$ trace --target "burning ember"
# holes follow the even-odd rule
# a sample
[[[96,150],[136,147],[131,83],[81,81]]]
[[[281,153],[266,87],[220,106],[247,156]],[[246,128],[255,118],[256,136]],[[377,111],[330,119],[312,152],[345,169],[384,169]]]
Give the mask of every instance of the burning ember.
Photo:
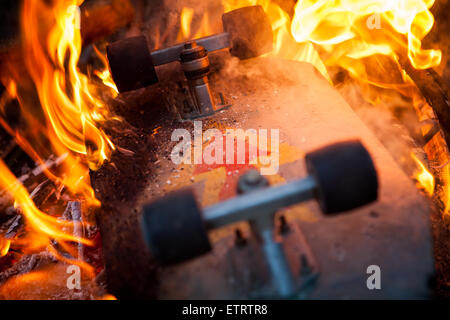
[[[79,266],[90,282],[95,282],[103,270],[101,251],[95,259],[88,253],[100,248],[99,232],[94,213],[102,204],[91,185],[90,174],[108,166],[120,171],[112,159],[116,152],[133,158],[136,153],[115,145],[105,129],[107,122],[121,123],[123,119],[110,109],[110,104],[122,98],[112,76],[104,49],[106,43],[104,39],[88,44],[81,17],[89,17],[89,9],[81,13],[82,0],[47,1],[43,0],[23,0],[20,13],[20,44],[8,53],[1,66],[0,80],[6,89],[0,99],[0,123],[4,129],[35,164],[36,168],[23,172],[0,158],[0,194],[10,205],[4,207],[5,213],[0,212],[0,221],[7,220],[11,228],[0,234],[0,273],[4,269],[1,262],[9,259],[8,267],[13,267],[28,256],[46,251],[51,258],[65,264]],[[426,158],[410,152],[418,187],[438,201],[444,215],[450,211],[450,161],[445,134],[437,128],[433,108],[413,74],[439,66],[443,57],[439,49],[424,49],[422,43],[434,26],[434,17],[430,11],[435,0],[302,0],[298,1],[266,0],[221,0],[223,14],[248,6],[261,6],[269,19],[273,34],[273,51],[263,56],[310,63],[331,84],[338,87],[340,81],[338,76],[343,70],[362,93],[365,102],[375,106],[380,104],[387,105],[397,99],[407,100],[421,123],[420,130],[423,137],[430,136],[423,147]],[[184,42],[213,34],[219,29],[211,11],[197,12],[195,7],[185,5],[173,25],[159,25],[156,34],[151,34],[153,49],[161,49],[167,43],[167,32],[175,32],[177,42]],[[45,283],[54,270],[18,272],[12,282],[6,282],[5,286],[25,287],[34,282]],[[115,39],[133,35],[133,27],[144,21],[135,21],[129,31],[111,32],[100,38]],[[129,1],[112,1],[108,9],[127,12]],[[93,299],[113,299],[105,290],[94,290]],[[50,188],[43,202],[36,195],[46,188]],[[152,138],[160,134],[159,124],[153,131]],[[50,197],[57,206],[43,205]],[[11,117],[11,104],[15,108]],[[46,179],[38,178],[42,172]]]

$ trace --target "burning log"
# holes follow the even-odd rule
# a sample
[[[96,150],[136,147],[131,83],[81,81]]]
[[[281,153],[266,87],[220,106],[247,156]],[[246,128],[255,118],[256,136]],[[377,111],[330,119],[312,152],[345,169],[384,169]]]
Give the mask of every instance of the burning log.
[[[82,206],[81,202],[77,201],[69,201],[67,205],[66,209],[61,218],[65,220],[72,221],[74,222],[73,227],[73,231],[72,233],[74,237],[80,238],[84,238],[83,222],[82,215]],[[83,244],[79,242],[77,245],[77,254],[76,259],[82,261],[83,259]]]
[[[28,273],[34,270],[48,265],[57,261],[54,256],[47,252],[40,252],[42,253],[27,255],[23,256],[21,259],[10,268],[0,273],[0,284],[14,276]]]
[[[402,67],[409,76],[411,78],[435,113],[438,119],[448,147],[450,145],[450,91],[447,85],[437,72],[433,69],[419,70],[413,67],[408,59],[400,59],[400,63]]]

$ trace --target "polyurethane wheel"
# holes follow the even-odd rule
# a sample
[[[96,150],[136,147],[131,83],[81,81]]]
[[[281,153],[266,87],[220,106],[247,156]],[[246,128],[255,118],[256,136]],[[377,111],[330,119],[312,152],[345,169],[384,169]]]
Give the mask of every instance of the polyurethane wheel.
[[[154,84],[158,82],[158,78],[156,73],[145,36],[139,36],[124,39],[111,44],[107,46],[107,56],[112,77],[118,89],[121,93],[146,87]]]
[[[182,262],[197,257],[210,251],[211,247],[202,217],[201,211],[197,203],[192,190],[188,189],[178,191],[174,192],[154,202],[144,206],[141,223],[144,239],[152,255],[163,265],[170,265]]]
[[[378,184],[377,173],[373,162],[368,152],[360,141],[347,141],[328,146],[312,152],[306,155],[306,163],[309,174],[314,177],[317,184],[317,199],[324,214],[331,214],[351,210],[370,203],[376,200],[378,196]]]
[[[273,36],[271,24],[266,14],[261,6],[250,6],[237,9],[224,14],[222,17],[224,31],[230,34],[231,44],[230,53],[238,58],[243,59],[253,58],[272,51],[273,43]]]

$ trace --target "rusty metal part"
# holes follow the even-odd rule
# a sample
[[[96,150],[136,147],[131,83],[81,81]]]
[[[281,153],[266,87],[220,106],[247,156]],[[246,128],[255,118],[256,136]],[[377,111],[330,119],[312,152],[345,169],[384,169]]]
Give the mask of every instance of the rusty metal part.
[[[222,33],[193,40],[200,46],[204,47],[209,53],[224,49],[229,48],[231,54],[241,59],[246,59],[259,56],[272,51],[273,41],[272,27],[270,22],[262,7],[258,5],[240,8],[224,14],[222,18],[224,30]],[[184,44],[179,44],[174,46],[152,52],[151,55],[155,66],[170,63],[178,60],[181,52],[184,48]]]

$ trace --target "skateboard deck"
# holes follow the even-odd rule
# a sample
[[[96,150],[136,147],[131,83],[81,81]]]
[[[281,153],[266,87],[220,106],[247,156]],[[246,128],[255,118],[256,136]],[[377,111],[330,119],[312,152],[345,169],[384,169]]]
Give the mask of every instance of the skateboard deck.
[[[301,279],[298,298],[321,299],[368,299],[427,298],[429,293],[428,281],[433,272],[432,242],[429,218],[429,204],[383,146],[344,100],[316,70],[309,64],[264,57],[243,61],[228,59],[212,77],[213,91],[223,92],[231,107],[201,121],[202,132],[212,128],[220,130],[225,138],[229,129],[268,129],[268,155],[277,154],[280,166],[276,173],[267,176],[272,186],[307,176],[303,157],[306,153],[329,144],[351,139],[360,139],[373,158],[379,176],[379,198],[377,202],[333,217],[323,217],[315,200],[299,204],[280,211],[293,231],[282,239],[293,271]],[[176,266],[160,269],[157,274],[158,282],[157,297],[161,299],[242,299],[263,297],[268,290],[269,280],[260,249],[250,236],[247,223],[244,222],[209,233],[213,248],[211,253]],[[169,156],[177,142],[159,140],[158,136],[170,137],[175,128],[185,128],[191,135],[193,144],[195,139],[192,122],[179,122],[172,127],[159,127],[155,136],[158,159],[152,167],[155,174],[139,202],[151,201],[172,191],[186,187],[194,188],[198,202],[205,207],[235,196],[238,177],[249,169],[262,169],[263,160],[246,157],[245,163],[237,164],[195,162],[175,164]],[[379,267],[381,289],[369,289],[367,283],[371,275],[367,268],[374,265]],[[279,131],[279,147],[272,151],[270,133],[273,128]],[[242,246],[236,234],[238,228],[246,241]],[[211,141],[201,139],[204,151]],[[246,140],[245,144],[249,150],[252,143]],[[264,154],[260,148],[257,156]]]

